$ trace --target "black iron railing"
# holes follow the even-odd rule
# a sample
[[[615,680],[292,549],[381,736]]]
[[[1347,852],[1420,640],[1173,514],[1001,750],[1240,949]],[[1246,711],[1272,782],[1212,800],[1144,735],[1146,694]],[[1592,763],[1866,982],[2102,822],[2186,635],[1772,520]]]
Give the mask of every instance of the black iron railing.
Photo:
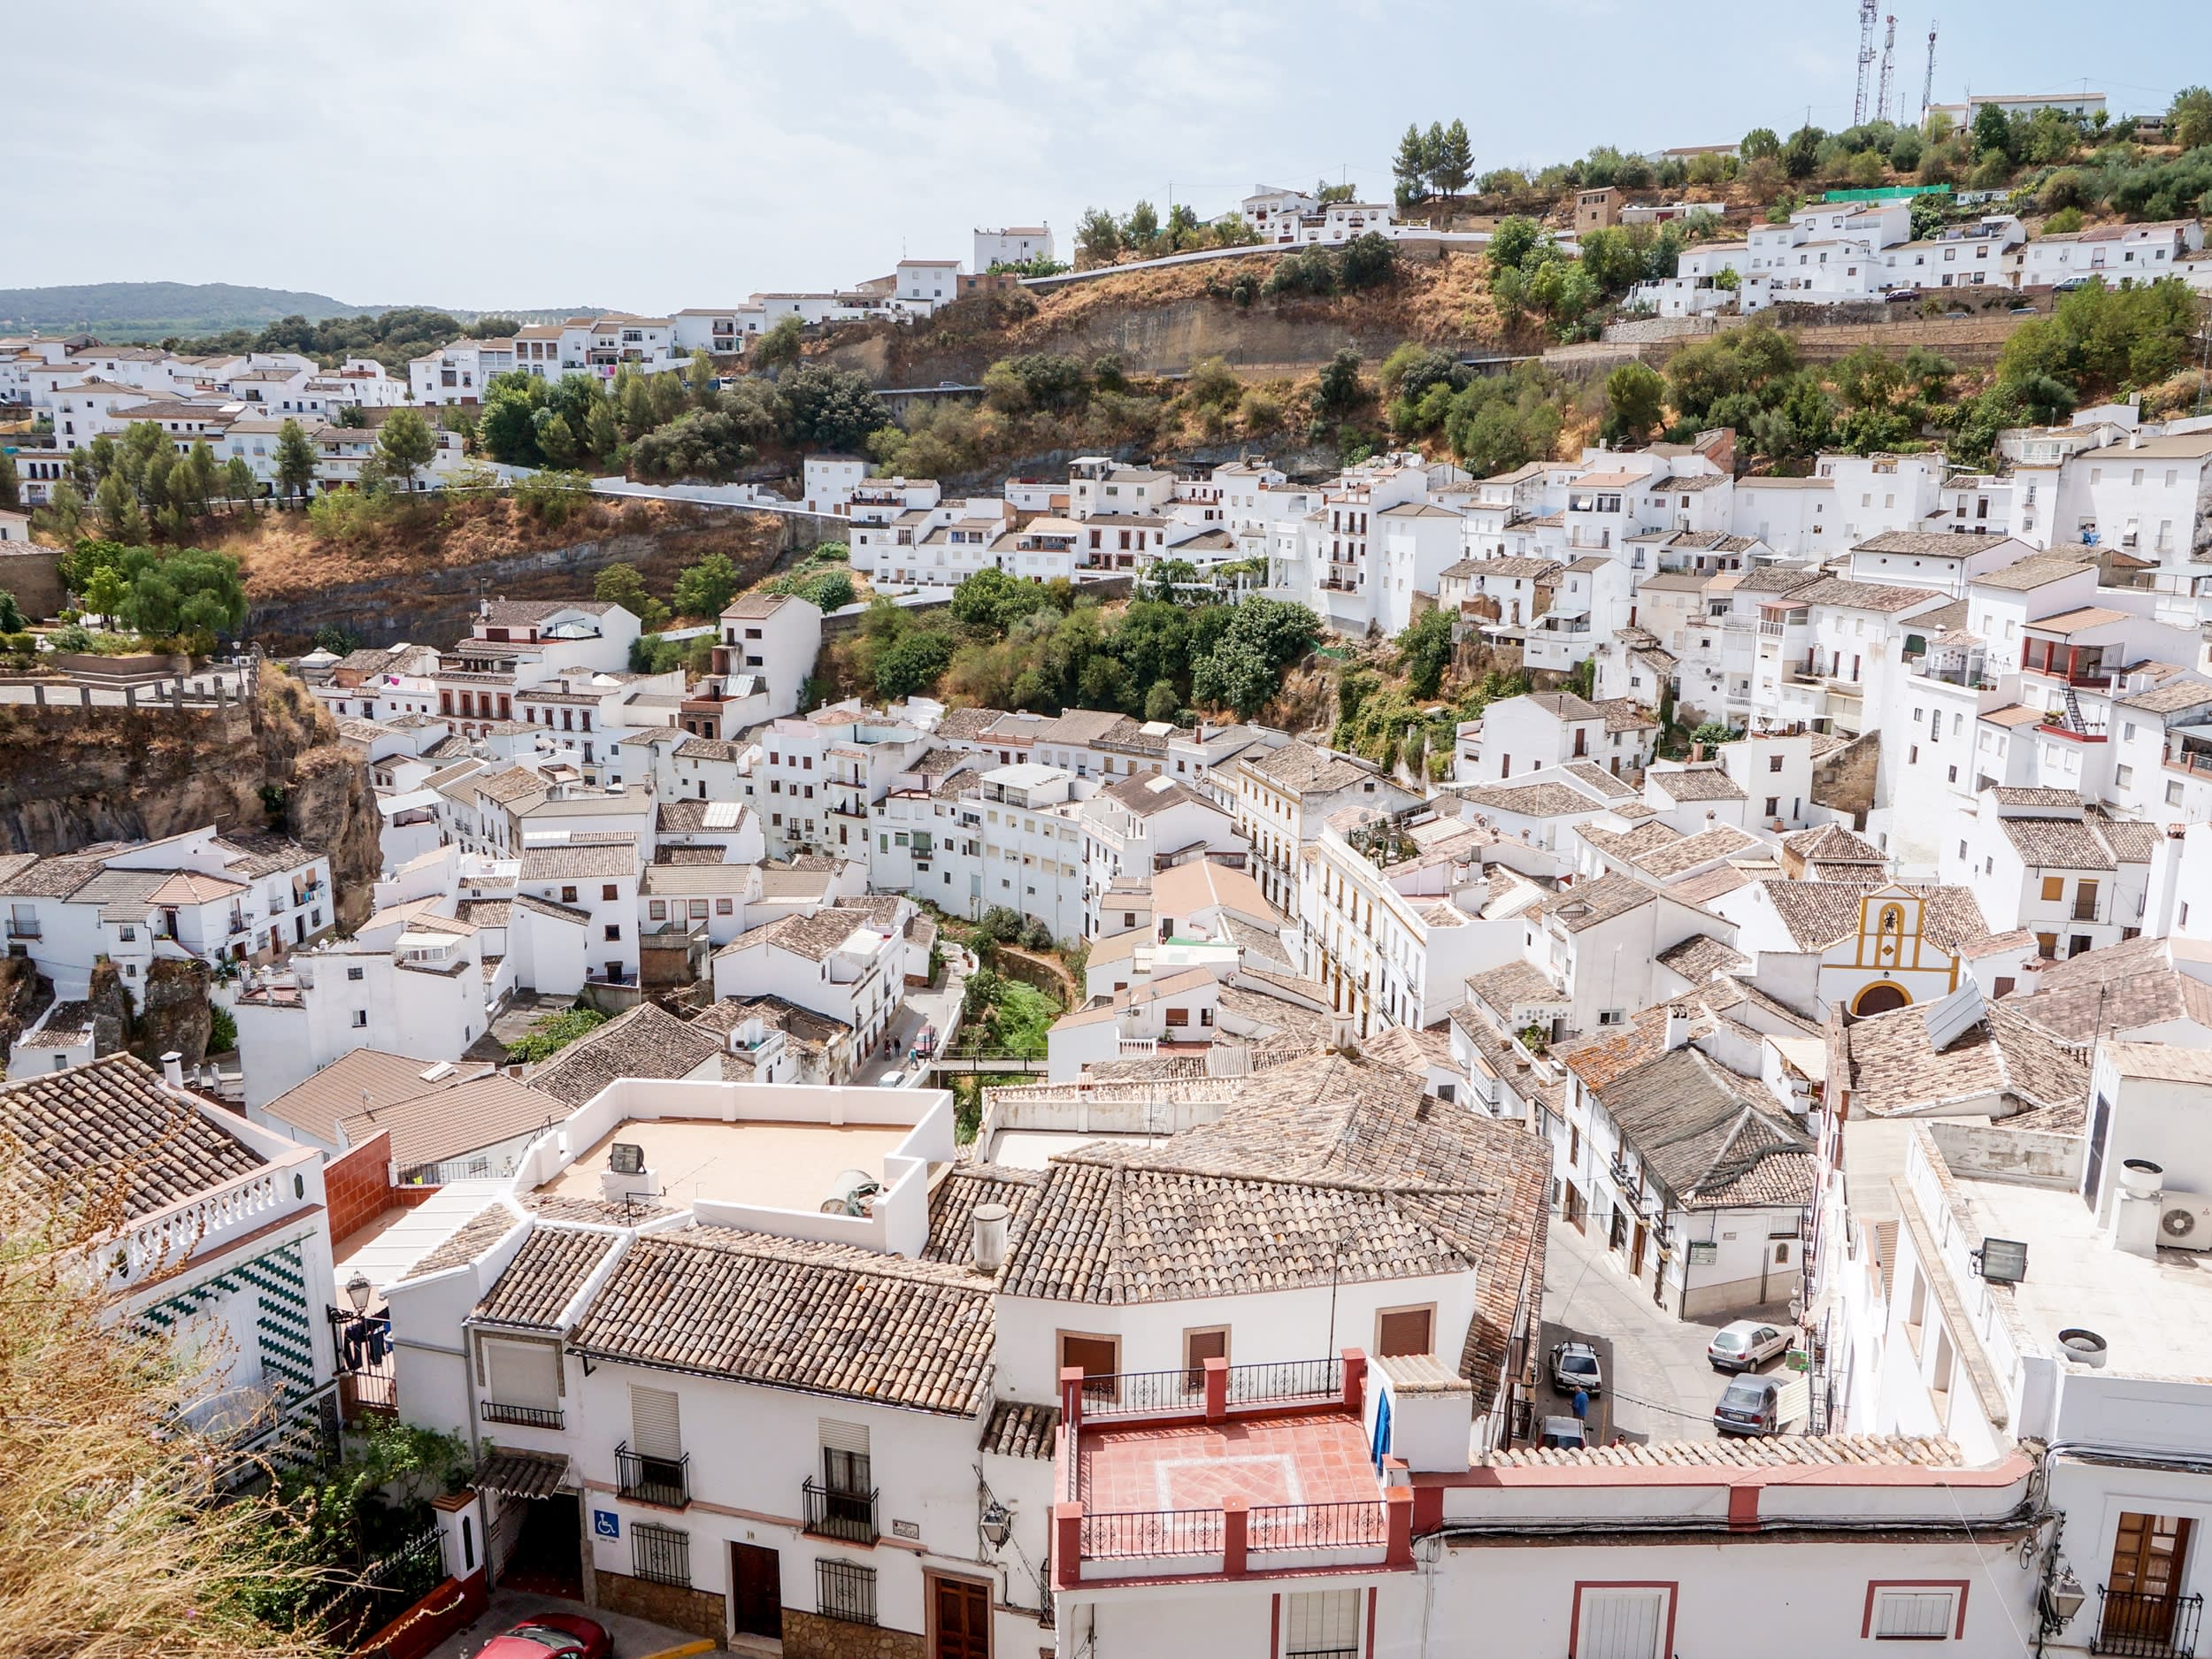
[[[1340,1359],[1328,1358],[1235,1365],[1227,1368],[1227,1401],[1230,1405],[1252,1405],[1338,1397],[1342,1393],[1342,1367]]]
[[[689,1533],[639,1521],[631,1527],[634,1576],[654,1583],[688,1587],[691,1582],[688,1558]]]
[[[1086,1514],[1081,1520],[1080,1549],[1084,1559],[1121,1559],[1219,1555],[1224,1549],[1224,1515],[1217,1509]]]
[[[2101,1589],[2099,1626],[2091,1651],[2102,1655],[2125,1655],[2131,1659],[2180,1659],[2194,1654],[2203,1603],[2202,1594],[2183,1596]]]
[[[1253,1506],[1248,1515],[1248,1547],[1251,1551],[1381,1548],[1386,1543],[1386,1525],[1383,1505],[1379,1501]]]
[[[480,1409],[482,1420],[490,1423],[559,1430],[564,1426],[563,1412],[557,1409],[546,1409],[485,1401]]]
[[[878,1491],[842,1489],[810,1478],[803,1484],[804,1532],[856,1543],[873,1543],[879,1535],[876,1517]]]
[[[683,1508],[688,1503],[687,1476],[688,1455],[672,1459],[631,1452],[626,1442],[617,1448],[620,1494],[626,1498],[671,1508]]]
[[[1204,1372],[1202,1365],[1166,1371],[1110,1374],[1087,1378],[1083,1386],[1083,1412],[1093,1418],[1200,1412],[1204,1407]],[[1227,1366],[1225,1402],[1231,1406],[1251,1406],[1333,1398],[1342,1393],[1341,1360],[1316,1359]]]
[[[365,1414],[396,1415],[396,1385],[395,1360],[388,1317],[352,1313],[334,1307],[326,1307],[326,1318],[331,1329],[341,1420],[349,1425]]]
[[[818,1608],[822,1617],[869,1626],[878,1624],[875,1569],[826,1557],[817,1560]]]

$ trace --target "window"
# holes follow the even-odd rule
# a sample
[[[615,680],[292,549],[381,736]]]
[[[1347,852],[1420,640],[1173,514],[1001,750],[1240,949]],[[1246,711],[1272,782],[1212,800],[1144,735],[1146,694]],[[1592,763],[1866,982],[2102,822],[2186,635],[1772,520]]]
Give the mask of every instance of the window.
[[[561,902],[573,904],[578,902],[579,888],[572,885],[564,885],[561,889]]]
[[[611,883],[603,885],[602,897],[603,901],[611,902],[618,899],[618,890],[616,885]]]
[[[1290,1594],[1283,1598],[1284,1659],[1297,1655],[1355,1655],[1362,1649],[1361,1609],[1362,1593],[1358,1588]]]
[[[691,1584],[688,1562],[688,1533],[648,1522],[632,1521],[631,1531],[634,1576],[655,1583],[687,1587]]]
[[[562,1386],[558,1349],[548,1343],[513,1341],[486,1338],[480,1340],[481,1372],[480,1379],[493,1406],[518,1407],[538,1411],[557,1410]]]
[[[1871,1640],[1939,1641],[1963,1636],[1964,1603],[1968,1589],[1967,1581],[1915,1581],[1898,1584],[1869,1583],[1862,1636]]]
[[[1115,1337],[1089,1335],[1063,1332],[1059,1336],[1059,1369],[1080,1369],[1086,1379],[1085,1393],[1111,1398],[1116,1391],[1115,1379],[1118,1371],[1118,1339]]]
[[[351,1024],[353,1027],[358,1029],[366,1027],[368,1024],[368,1015],[365,1010],[353,1010]]]
[[[1432,1333],[1434,1310],[1432,1306],[1378,1311],[1376,1332],[1376,1353],[1381,1356],[1428,1355],[1433,1351]]]
[[[1165,1010],[1164,1022],[1167,1026],[1172,1028],[1187,1027],[1189,1023],[1189,1012],[1187,1009],[1171,1008]]]
[[[1672,1608],[1675,1586],[1670,1583],[1578,1584],[1572,1617],[1571,1650],[1578,1659],[1664,1659],[1672,1653]]]
[[[350,981],[358,981],[363,979],[365,976],[365,967],[358,965],[349,965],[347,970],[347,979]]]
[[[665,901],[652,900],[649,902],[649,920],[662,921],[666,920],[667,911]]]
[[[1625,1010],[1618,1008],[1601,1010],[1599,1018],[1600,1026],[1617,1026],[1625,1023]]]
[[[615,924],[609,924],[604,926],[604,937],[606,941],[614,941],[620,940],[621,933],[619,926]]]
[[[2040,897],[2044,902],[2055,902],[2062,901],[2064,895],[2064,880],[2062,877],[2046,876],[2040,879]]]
[[[826,1557],[817,1560],[818,1608],[822,1617],[849,1623],[870,1625],[877,1624],[876,1570],[840,1560]]]

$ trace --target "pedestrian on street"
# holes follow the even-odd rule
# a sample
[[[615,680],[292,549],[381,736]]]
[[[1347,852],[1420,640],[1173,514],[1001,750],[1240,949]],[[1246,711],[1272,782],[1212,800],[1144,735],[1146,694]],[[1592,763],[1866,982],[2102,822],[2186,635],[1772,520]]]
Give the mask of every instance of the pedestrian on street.
[[[1589,1404],[1589,1395],[1586,1389],[1578,1386],[1572,1397],[1571,1410],[1574,1417],[1579,1421],[1586,1420]]]

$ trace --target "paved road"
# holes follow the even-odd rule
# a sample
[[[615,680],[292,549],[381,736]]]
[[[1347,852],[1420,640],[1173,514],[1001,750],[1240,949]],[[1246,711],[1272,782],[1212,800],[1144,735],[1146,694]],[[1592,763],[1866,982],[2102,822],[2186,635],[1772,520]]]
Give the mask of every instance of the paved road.
[[[926,1077],[917,1077],[905,1060],[925,1028],[933,1026],[941,1047],[956,1033],[968,967],[965,951],[947,941],[944,951],[946,972],[941,987],[918,992],[909,991],[887,1032],[891,1047],[887,1054],[880,1039],[876,1053],[863,1065],[856,1080],[873,1084],[885,1073],[896,1070],[906,1072],[906,1085],[926,1081]]]
[[[1710,1413],[1729,1379],[1711,1369],[1705,1357],[1706,1345],[1723,1322],[1681,1321],[1652,1302],[1648,1290],[1619,1271],[1596,1229],[1586,1235],[1555,1217],[1549,1225],[1543,1299],[1547,1374],[1549,1343],[1568,1333],[1597,1342],[1607,1365],[1604,1391],[1591,1415],[1593,1441],[1610,1439],[1617,1432],[1632,1441],[1715,1439]],[[1555,1394],[1547,1411],[1566,1415],[1567,1398]]]
[[[493,1638],[531,1615],[549,1611],[580,1614],[603,1625],[613,1638],[613,1659],[641,1659],[699,1640],[689,1632],[552,1597],[496,1588],[492,1594],[487,1612],[478,1621],[430,1651],[425,1659],[470,1659]]]

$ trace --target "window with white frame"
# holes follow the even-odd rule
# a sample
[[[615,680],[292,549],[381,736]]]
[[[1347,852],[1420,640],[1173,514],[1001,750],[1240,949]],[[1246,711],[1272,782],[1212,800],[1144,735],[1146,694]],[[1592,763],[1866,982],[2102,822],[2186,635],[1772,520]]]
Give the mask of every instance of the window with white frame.
[[[1284,1659],[1349,1659],[1360,1652],[1361,1593],[1358,1588],[1293,1594],[1283,1598]]]

